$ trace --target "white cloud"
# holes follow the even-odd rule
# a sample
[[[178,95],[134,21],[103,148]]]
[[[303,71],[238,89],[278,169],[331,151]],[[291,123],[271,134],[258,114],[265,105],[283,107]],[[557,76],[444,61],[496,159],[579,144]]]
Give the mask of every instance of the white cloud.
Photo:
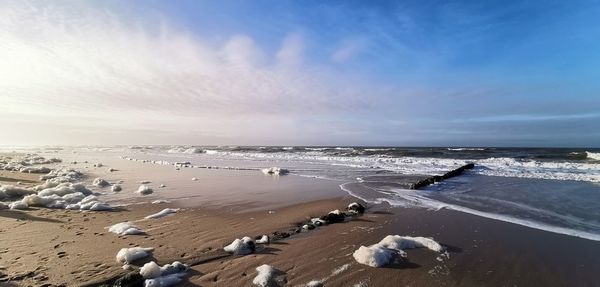
[[[282,64],[287,65],[298,65],[303,62],[304,43],[304,39],[298,34],[289,34],[284,40],[281,47],[276,56],[277,60]]]
[[[151,21],[133,18],[115,13],[108,8],[89,7],[89,2],[70,3],[71,7],[53,6],[51,2],[8,2],[0,3],[0,99],[2,106],[0,117],[6,124],[0,125],[1,131],[31,142],[41,130],[52,129],[56,139],[53,143],[79,143],[85,139],[72,135],[85,130],[98,136],[119,131],[128,131],[120,141],[135,142],[149,135],[149,126],[157,133],[173,134],[182,140],[209,141],[217,143],[224,138],[249,142],[253,139],[292,139],[301,135],[291,133],[306,116],[359,108],[364,105],[362,98],[368,93],[372,98],[376,90],[355,82],[350,86],[344,76],[324,66],[310,65],[303,60],[304,38],[293,33],[283,39],[281,48],[273,55],[269,55],[248,35],[233,35],[222,44],[206,41],[179,27],[175,28],[165,21],[150,26]],[[323,127],[305,127],[305,136],[315,131],[320,137]]]

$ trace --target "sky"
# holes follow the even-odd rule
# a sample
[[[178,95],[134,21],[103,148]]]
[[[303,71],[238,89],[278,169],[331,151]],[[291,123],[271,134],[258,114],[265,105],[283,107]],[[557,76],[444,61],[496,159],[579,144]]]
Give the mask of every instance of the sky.
[[[600,147],[600,1],[220,1],[20,1],[0,0],[0,145],[84,145],[149,144],[226,145],[508,146]]]

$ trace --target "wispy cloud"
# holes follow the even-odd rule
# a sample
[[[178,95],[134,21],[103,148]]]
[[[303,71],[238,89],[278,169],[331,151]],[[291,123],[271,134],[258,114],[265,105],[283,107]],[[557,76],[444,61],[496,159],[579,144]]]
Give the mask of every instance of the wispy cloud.
[[[284,134],[281,129],[309,113],[314,114],[361,109],[364,95],[375,92],[375,88],[358,83],[348,86],[344,76],[322,65],[312,65],[303,59],[305,41],[300,34],[292,33],[283,38],[277,51],[270,54],[249,36],[242,34],[234,35],[222,42],[204,40],[162,19],[159,30],[139,19],[116,16],[110,9],[96,9],[80,3],[74,10],[64,6],[39,5],[35,2],[11,2],[2,4],[0,15],[0,85],[2,92],[2,117],[7,118],[15,115],[45,117],[47,123],[54,121],[58,124],[75,127],[82,124],[77,121],[66,122],[57,120],[50,115],[86,118],[86,127],[93,126],[98,129],[106,129],[111,119],[118,118],[122,124],[134,129],[143,127],[145,122],[156,122],[157,117],[168,119],[183,130],[199,125],[208,133],[221,134],[225,131],[236,136],[254,125],[270,126],[272,136]],[[269,129],[254,128],[255,133],[266,137]]]
[[[358,54],[364,49],[366,45],[366,41],[363,39],[355,39],[350,41],[346,41],[340,45],[340,47],[333,52],[331,56],[331,60],[335,62],[342,63],[350,60]]]
[[[459,119],[453,120],[453,122],[516,122],[539,121],[556,121],[573,120],[592,119],[596,119],[600,118],[600,113],[583,113],[581,114],[553,114],[555,115],[548,114],[544,115],[536,114],[513,114],[503,115],[485,116],[473,118]]]

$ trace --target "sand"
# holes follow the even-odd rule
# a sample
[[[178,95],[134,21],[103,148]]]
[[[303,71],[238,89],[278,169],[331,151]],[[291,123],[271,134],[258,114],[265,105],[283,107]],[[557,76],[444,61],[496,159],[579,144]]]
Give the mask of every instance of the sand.
[[[250,286],[258,266],[268,264],[284,272],[289,286],[299,286],[314,280],[325,280],[325,286],[349,286],[363,282],[371,286],[498,286],[502,285],[541,286],[594,286],[595,271],[600,267],[599,255],[600,245],[596,242],[555,234],[451,211],[434,211],[377,207],[351,222],[330,225],[271,244],[249,256],[228,257],[193,266],[181,286]],[[290,206],[272,211],[256,211],[242,214],[203,208],[185,209],[175,215],[156,220],[143,220],[135,223],[148,233],[144,235],[117,236],[104,229],[112,223],[142,218],[146,215],[159,211],[169,204],[153,205],[149,204],[133,206],[122,211],[103,213],[37,209],[28,212],[12,211],[0,211],[1,240],[0,248],[2,280],[8,279],[18,286],[49,284],[71,286],[101,281],[125,273],[114,257],[120,248],[133,246],[154,247],[153,257],[135,263],[140,266],[152,259],[163,265],[178,260],[184,262],[219,249],[237,238],[245,235],[254,236],[295,227],[295,223],[347,204],[352,198],[335,198]],[[360,246],[375,243],[388,234],[431,236],[449,248],[449,257],[438,261],[439,254],[425,250],[407,250],[409,262],[381,268],[373,268],[356,263],[350,254]],[[330,275],[340,268],[344,269],[334,276]]]

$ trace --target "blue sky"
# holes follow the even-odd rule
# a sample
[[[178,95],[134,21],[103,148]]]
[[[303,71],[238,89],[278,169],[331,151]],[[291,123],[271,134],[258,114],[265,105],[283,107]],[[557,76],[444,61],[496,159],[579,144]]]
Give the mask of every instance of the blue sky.
[[[7,64],[0,71],[6,109],[0,112],[0,130],[10,135],[14,144],[38,143],[43,144],[216,144],[331,145],[524,146],[600,146],[600,128],[600,7],[600,1],[150,1],[44,2],[5,1],[0,6],[0,25],[0,59]]]

